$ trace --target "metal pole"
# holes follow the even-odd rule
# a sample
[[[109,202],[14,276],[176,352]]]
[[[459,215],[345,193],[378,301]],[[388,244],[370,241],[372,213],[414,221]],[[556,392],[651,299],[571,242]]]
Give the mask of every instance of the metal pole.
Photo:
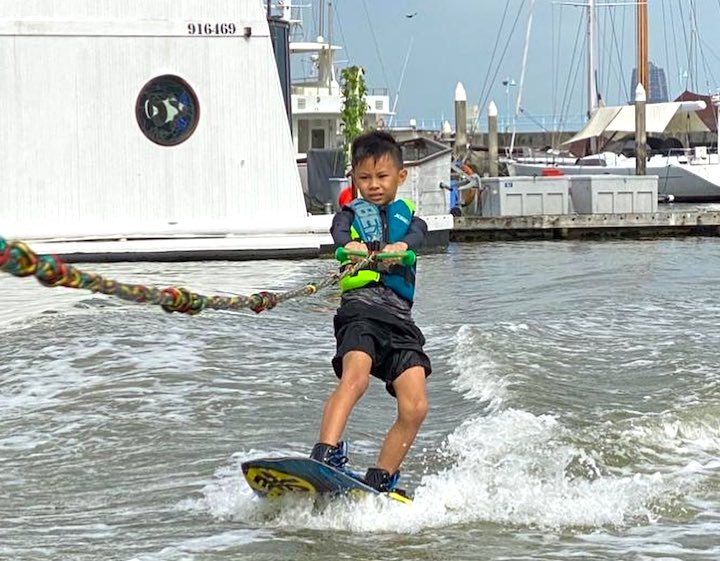
[[[395,113],[401,89],[403,83],[406,70],[410,55],[413,45],[414,40],[414,36],[411,36],[409,46],[405,58],[402,69],[398,86],[392,107],[391,114],[389,122],[388,127],[391,127],[395,117]]]
[[[510,88],[516,85],[515,80],[508,75],[501,83],[505,88],[505,98],[506,96],[505,104],[505,108],[506,114],[503,120],[504,126],[504,132],[507,134],[512,126],[510,95]]]
[[[588,22],[587,37],[588,41],[587,45],[588,57],[588,111],[587,118],[591,119],[597,106],[597,100],[598,96],[597,87],[597,68],[595,21],[595,0],[588,0]],[[590,150],[593,154],[597,152],[597,138],[593,136],[590,140]]]
[[[716,149],[718,156],[718,160],[720,164],[720,124],[716,124]],[[717,96],[713,96],[713,101],[716,106],[716,123],[720,123],[720,97],[716,95]]]
[[[642,84],[647,96],[650,91],[648,60],[648,9],[647,0],[638,0],[637,9],[637,81]]]
[[[529,11],[528,23],[527,28],[521,73],[515,107],[513,115],[513,127],[510,145],[510,154],[512,154],[514,149],[517,128],[516,121],[521,107],[523,91],[529,46],[533,20],[534,6],[535,0],[531,0]]]
[[[334,71],[333,59],[332,38],[332,29],[333,25],[332,14],[332,1],[328,1],[328,46],[329,50],[328,54],[330,70],[330,77],[328,85],[328,95],[332,95],[332,87],[335,76]]]
[[[324,4],[324,0],[321,0],[319,4],[319,36],[320,36],[324,37],[324,11],[325,9]]]
[[[588,42],[587,46],[588,60],[588,74],[587,78],[588,82],[588,98],[587,102],[588,112],[588,119],[591,118],[597,105],[597,94],[596,71],[597,62],[596,57],[595,20],[595,0],[588,0],[587,38]]]
[[[511,79],[507,78],[505,84],[506,84],[506,88],[505,92],[506,96],[506,109],[505,122],[504,133],[508,133],[510,129],[510,92],[509,87],[510,80]]]

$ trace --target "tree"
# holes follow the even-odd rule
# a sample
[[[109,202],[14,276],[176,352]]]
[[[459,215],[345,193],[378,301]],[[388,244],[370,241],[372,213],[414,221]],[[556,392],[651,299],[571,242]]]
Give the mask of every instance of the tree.
[[[361,67],[355,66],[344,68],[341,73],[342,93],[344,99],[343,108],[341,115],[343,125],[344,147],[345,160],[349,166],[351,159],[351,148],[352,142],[364,131],[364,119],[367,107],[366,100],[366,95],[367,91],[364,79],[364,71]]]

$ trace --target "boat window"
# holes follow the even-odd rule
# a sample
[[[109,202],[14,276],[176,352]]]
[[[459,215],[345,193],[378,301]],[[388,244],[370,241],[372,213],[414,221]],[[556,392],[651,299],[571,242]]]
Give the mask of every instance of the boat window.
[[[311,139],[311,147],[314,149],[320,149],[325,148],[325,129],[313,129]]]
[[[192,135],[198,123],[199,115],[199,106],[197,97],[191,86],[182,78],[172,75],[164,75],[152,79],[142,87],[136,101],[136,118],[139,126],[144,135],[151,141],[162,146],[173,146],[182,143]]]

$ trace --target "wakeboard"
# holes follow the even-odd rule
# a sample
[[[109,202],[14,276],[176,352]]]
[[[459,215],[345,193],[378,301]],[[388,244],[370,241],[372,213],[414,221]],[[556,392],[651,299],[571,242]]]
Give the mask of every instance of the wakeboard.
[[[393,500],[404,503],[411,503],[412,499],[399,492],[394,491],[382,493],[364,483],[357,477],[310,458],[284,457],[282,458],[262,458],[245,462],[241,465],[244,476],[249,486],[259,495],[265,497],[278,497],[290,494],[303,494],[311,497],[344,495],[353,496],[361,496],[365,494],[384,495]]]

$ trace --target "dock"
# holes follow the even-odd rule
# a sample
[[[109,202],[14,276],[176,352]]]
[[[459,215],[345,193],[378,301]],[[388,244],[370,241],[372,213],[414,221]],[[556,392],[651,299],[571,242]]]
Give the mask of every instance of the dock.
[[[677,236],[720,236],[720,212],[694,211],[661,211],[652,213],[539,215],[486,217],[476,216],[466,216],[456,217],[450,236],[451,241],[463,242],[480,241],[525,240],[542,239],[546,240],[567,239],[640,238],[670,237]]]

